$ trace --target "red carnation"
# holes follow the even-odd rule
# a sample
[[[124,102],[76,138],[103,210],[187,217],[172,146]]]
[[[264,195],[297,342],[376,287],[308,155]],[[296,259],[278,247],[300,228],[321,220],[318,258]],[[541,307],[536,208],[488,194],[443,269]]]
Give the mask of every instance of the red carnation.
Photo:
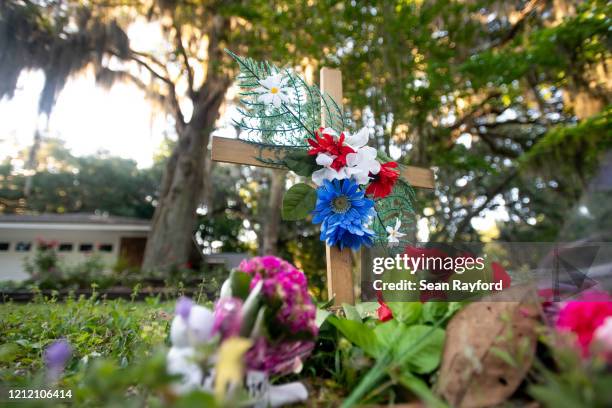
[[[337,171],[346,166],[347,165],[346,158],[347,154],[356,152],[349,146],[344,144],[345,137],[344,133],[341,133],[339,139],[335,140],[333,135],[328,133],[323,133],[324,128],[320,128],[319,131],[315,131],[315,139],[308,139],[308,143],[313,147],[308,151],[309,155],[316,155],[320,153],[324,153],[335,157],[330,167]]]
[[[398,167],[397,162],[388,162],[382,164],[379,173],[375,175],[370,175],[372,179],[366,190],[366,194],[373,196],[376,198],[383,198],[390,194],[399,176],[399,171],[393,169]]]

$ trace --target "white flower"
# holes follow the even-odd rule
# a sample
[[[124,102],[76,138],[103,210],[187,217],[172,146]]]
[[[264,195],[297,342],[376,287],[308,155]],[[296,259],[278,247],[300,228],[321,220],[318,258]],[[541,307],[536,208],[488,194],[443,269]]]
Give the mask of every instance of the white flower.
[[[349,153],[347,156],[347,173],[349,177],[353,177],[358,184],[367,184],[370,178],[370,174],[377,174],[380,170],[380,163],[376,160],[377,156],[377,150],[371,147],[367,146],[369,135],[367,128],[363,128],[353,135],[346,133],[346,144],[355,150],[355,153]]]
[[[170,330],[170,339],[173,346],[181,348],[188,347],[194,347],[209,342],[212,337],[212,332],[214,321],[214,315],[209,309],[198,305],[193,305],[190,310],[187,319],[179,315],[175,316],[172,322]]]
[[[337,179],[339,180],[348,178],[348,175],[346,171],[346,167],[342,168],[338,171],[330,167],[336,157],[336,156],[323,153],[319,153],[316,159],[316,163],[324,167],[318,170],[314,171],[312,175],[312,179],[315,184],[319,186],[323,184],[323,180],[332,180]]]
[[[278,108],[280,107],[282,103],[289,103],[290,101],[288,95],[286,94],[287,90],[286,85],[288,78],[279,73],[280,74],[271,75],[262,80],[258,81],[261,86],[254,90],[260,94],[257,99],[261,102],[267,104],[271,104]]]
[[[388,226],[387,225],[386,230],[388,234],[388,241],[390,244],[394,244],[399,243],[399,238],[403,238],[406,234],[399,232],[399,230],[401,226],[401,221],[397,217],[395,227]]]
[[[347,154],[347,166],[337,170],[330,167],[336,157],[325,153],[318,153],[316,163],[324,167],[312,173],[312,178],[313,182],[320,187],[324,180],[340,180],[349,178],[353,178],[358,184],[367,184],[370,178],[369,174],[377,174],[380,170],[380,163],[376,160],[377,154],[377,150],[366,145],[369,137],[367,128],[363,128],[352,136],[349,132],[344,132],[345,136],[345,144],[351,147],[356,152]],[[327,128],[321,133],[330,134],[336,139],[340,136],[332,129]]]
[[[612,353],[612,316],[606,318],[599,326],[594,333],[595,340],[605,352]]]
[[[196,353],[194,348],[188,347],[171,347],[167,356],[167,370],[170,375],[181,375],[181,381],[174,383],[173,388],[176,393],[183,394],[201,387],[203,374],[201,369],[196,362]]]
[[[351,147],[355,150],[357,150],[362,147],[367,145],[369,137],[369,132],[367,128],[363,128],[353,135],[352,136],[349,132],[345,132],[345,143]]]
[[[187,321],[190,344],[195,346],[207,343],[212,337],[212,332],[214,321],[214,315],[209,309],[198,305],[194,305],[191,310]]]
[[[377,150],[368,146],[358,148],[356,153],[349,153],[347,156],[347,174],[355,179],[358,184],[367,184],[370,179],[369,174],[378,174],[380,170],[381,164],[376,160],[377,154]]]

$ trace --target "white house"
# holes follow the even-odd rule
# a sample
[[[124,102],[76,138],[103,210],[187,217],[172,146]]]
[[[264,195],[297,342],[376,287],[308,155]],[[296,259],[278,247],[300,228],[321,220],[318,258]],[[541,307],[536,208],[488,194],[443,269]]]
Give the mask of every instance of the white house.
[[[133,218],[76,213],[72,214],[10,215],[0,215],[0,280],[21,280],[29,278],[23,267],[25,257],[32,256],[38,241],[57,241],[57,252],[66,264],[82,262],[89,253],[98,252],[109,269],[120,257],[136,267],[141,265],[151,221]]]

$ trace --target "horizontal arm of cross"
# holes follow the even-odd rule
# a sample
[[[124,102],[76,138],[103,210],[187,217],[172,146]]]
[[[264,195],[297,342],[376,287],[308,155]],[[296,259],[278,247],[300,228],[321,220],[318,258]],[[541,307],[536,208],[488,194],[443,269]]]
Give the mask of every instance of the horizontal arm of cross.
[[[275,167],[274,165],[268,164],[257,159],[279,159],[279,154],[278,150],[261,148],[255,145],[241,140],[219,137],[213,137],[211,155],[213,161],[225,162],[246,165],[250,165],[262,167]],[[401,171],[402,177],[406,180],[414,187],[419,188],[434,189],[434,176],[432,170],[425,168],[410,166],[402,166]],[[287,153],[293,148],[286,148]],[[281,152],[281,158],[283,153]]]

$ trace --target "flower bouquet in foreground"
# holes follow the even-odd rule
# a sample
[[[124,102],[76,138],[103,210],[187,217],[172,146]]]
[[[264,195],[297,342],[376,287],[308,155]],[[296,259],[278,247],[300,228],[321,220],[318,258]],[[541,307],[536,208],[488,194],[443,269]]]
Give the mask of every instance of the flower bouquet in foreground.
[[[277,406],[307,400],[307,389],[299,382],[275,386],[270,385],[268,377],[300,372],[302,361],[311,353],[318,330],[315,321],[316,310],[307,290],[307,281],[304,274],[288,262],[272,256],[265,256],[243,261],[222,286],[220,296],[212,310],[193,303],[190,299],[180,298],[176,306],[176,315],[171,325],[170,334],[172,345],[167,357],[168,372],[179,377],[172,389],[180,395],[195,390],[213,391],[218,399],[229,400],[245,398],[255,406]]]

